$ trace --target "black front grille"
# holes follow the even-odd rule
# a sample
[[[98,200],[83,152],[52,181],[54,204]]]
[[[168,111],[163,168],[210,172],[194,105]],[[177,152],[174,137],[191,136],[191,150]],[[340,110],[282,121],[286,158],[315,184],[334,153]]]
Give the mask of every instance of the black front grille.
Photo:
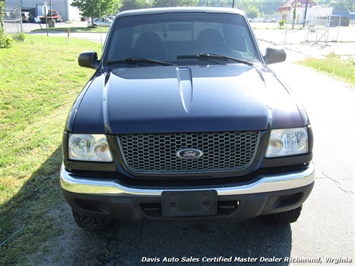
[[[118,136],[121,154],[125,163],[127,168],[132,172],[136,173],[159,174],[201,173],[206,172],[238,171],[247,168],[252,162],[255,156],[259,138],[259,132],[253,131],[245,132],[221,132],[199,133],[185,133],[153,134],[130,134]],[[182,159],[177,156],[177,152],[183,149],[196,149],[204,153],[201,157],[193,159]]]

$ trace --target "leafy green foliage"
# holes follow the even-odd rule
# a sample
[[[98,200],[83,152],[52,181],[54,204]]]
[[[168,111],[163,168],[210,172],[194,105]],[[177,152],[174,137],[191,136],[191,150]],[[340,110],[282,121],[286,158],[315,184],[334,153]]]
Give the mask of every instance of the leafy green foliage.
[[[25,41],[26,35],[26,34],[22,32],[23,33],[16,34],[12,36],[13,39],[18,42],[22,42]]]
[[[284,5],[285,1],[281,0],[239,0],[237,1],[236,2],[236,7],[238,8],[246,11],[254,9],[258,10],[260,14],[269,15],[275,14],[279,16],[278,9],[280,6]]]
[[[120,10],[123,11],[127,10],[136,9],[148,8],[153,7],[153,2],[148,0],[122,0],[122,6]]]
[[[3,28],[3,21],[5,8],[5,4],[4,1],[2,1],[0,0],[0,28]]]
[[[147,0],[122,0],[122,4],[121,11],[135,9],[149,8],[156,7],[167,7],[186,6],[196,6],[199,2],[199,0],[153,0],[155,1]],[[227,0],[214,0],[217,1],[229,1]]]
[[[3,48],[9,48],[14,41],[12,37],[6,34],[3,28],[0,28],[0,49]]]
[[[5,6],[4,2],[0,1],[0,49],[2,48],[6,48],[10,47],[12,42],[13,42],[13,39],[5,33],[4,27],[3,25],[3,21]]]
[[[279,22],[278,22],[281,28],[285,26],[286,22],[286,20],[279,20]]]
[[[120,6],[120,1],[118,0],[88,0],[90,1],[84,0],[73,0],[72,4],[71,5],[78,8],[81,12],[82,16],[89,17],[93,20],[96,17],[103,17],[106,15],[113,14],[117,13],[117,11]]]
[[[199,0],[155,0],[154,2],[154,6],[157,7],[166,7],[187,6],[195,6],[198,4]]]
[[[320,0],[318,4],[323,6],[327,6],[334,7],[332,8],[336,11],[346,11],[351,12],[349,11],[354,11],[355,7],[355,5],[354,0]]]
[[[246,13],[249,18],[253,19],[259,17],[259,10],[255,7],[251,7],[247,9]]]

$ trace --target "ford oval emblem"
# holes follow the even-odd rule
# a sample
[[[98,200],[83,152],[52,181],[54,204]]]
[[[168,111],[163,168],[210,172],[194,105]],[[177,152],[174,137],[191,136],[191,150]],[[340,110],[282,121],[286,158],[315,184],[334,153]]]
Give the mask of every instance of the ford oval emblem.
[[[203,152],[197,149],[189,148],[187,148],[177,151],[176,156],[182,159],[196,159],[202,156],[203,154]]]

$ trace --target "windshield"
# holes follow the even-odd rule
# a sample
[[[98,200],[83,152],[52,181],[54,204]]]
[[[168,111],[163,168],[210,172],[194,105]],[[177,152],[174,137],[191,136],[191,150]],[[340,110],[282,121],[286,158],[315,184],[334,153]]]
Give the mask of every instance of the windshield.
[[[219,13],[199,13],[165,13],[130,16],[124,16],[118,19],[112,29],[106,50],[106,62],[115,62],[134,58],[149,59],[176,64],[200,64],[204,60],[211,64],[211,57],[207,56],[197,56],[202,54],[207,55],[212,54],[214,64],[220,58],[222,62],[217,63],[226,63],[225,57],[240,59],[246,62],[253,62],[258,61],[258,57],[253,39],[243,16],[237,14]],[[238,62],[232,60],[228,63]]]

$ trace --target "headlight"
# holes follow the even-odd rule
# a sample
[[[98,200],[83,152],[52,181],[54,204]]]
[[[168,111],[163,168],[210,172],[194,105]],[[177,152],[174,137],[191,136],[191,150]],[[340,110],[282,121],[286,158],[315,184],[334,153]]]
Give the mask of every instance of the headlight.
[[[304,154],[308,152],[308,133],[307,128],[295,128],[291,129],[282,129],[272,130],[270,136],[266,153],[266,157],[270,158],[271,157],[291,156],[293,155]]]
[[[70,134],[69,139],[68,147],[69,153],[69,159],[74,160],[88,161],[92,161],[111,162],[112,160],[111,154],[109,148],[105,135],[97,134]]]

